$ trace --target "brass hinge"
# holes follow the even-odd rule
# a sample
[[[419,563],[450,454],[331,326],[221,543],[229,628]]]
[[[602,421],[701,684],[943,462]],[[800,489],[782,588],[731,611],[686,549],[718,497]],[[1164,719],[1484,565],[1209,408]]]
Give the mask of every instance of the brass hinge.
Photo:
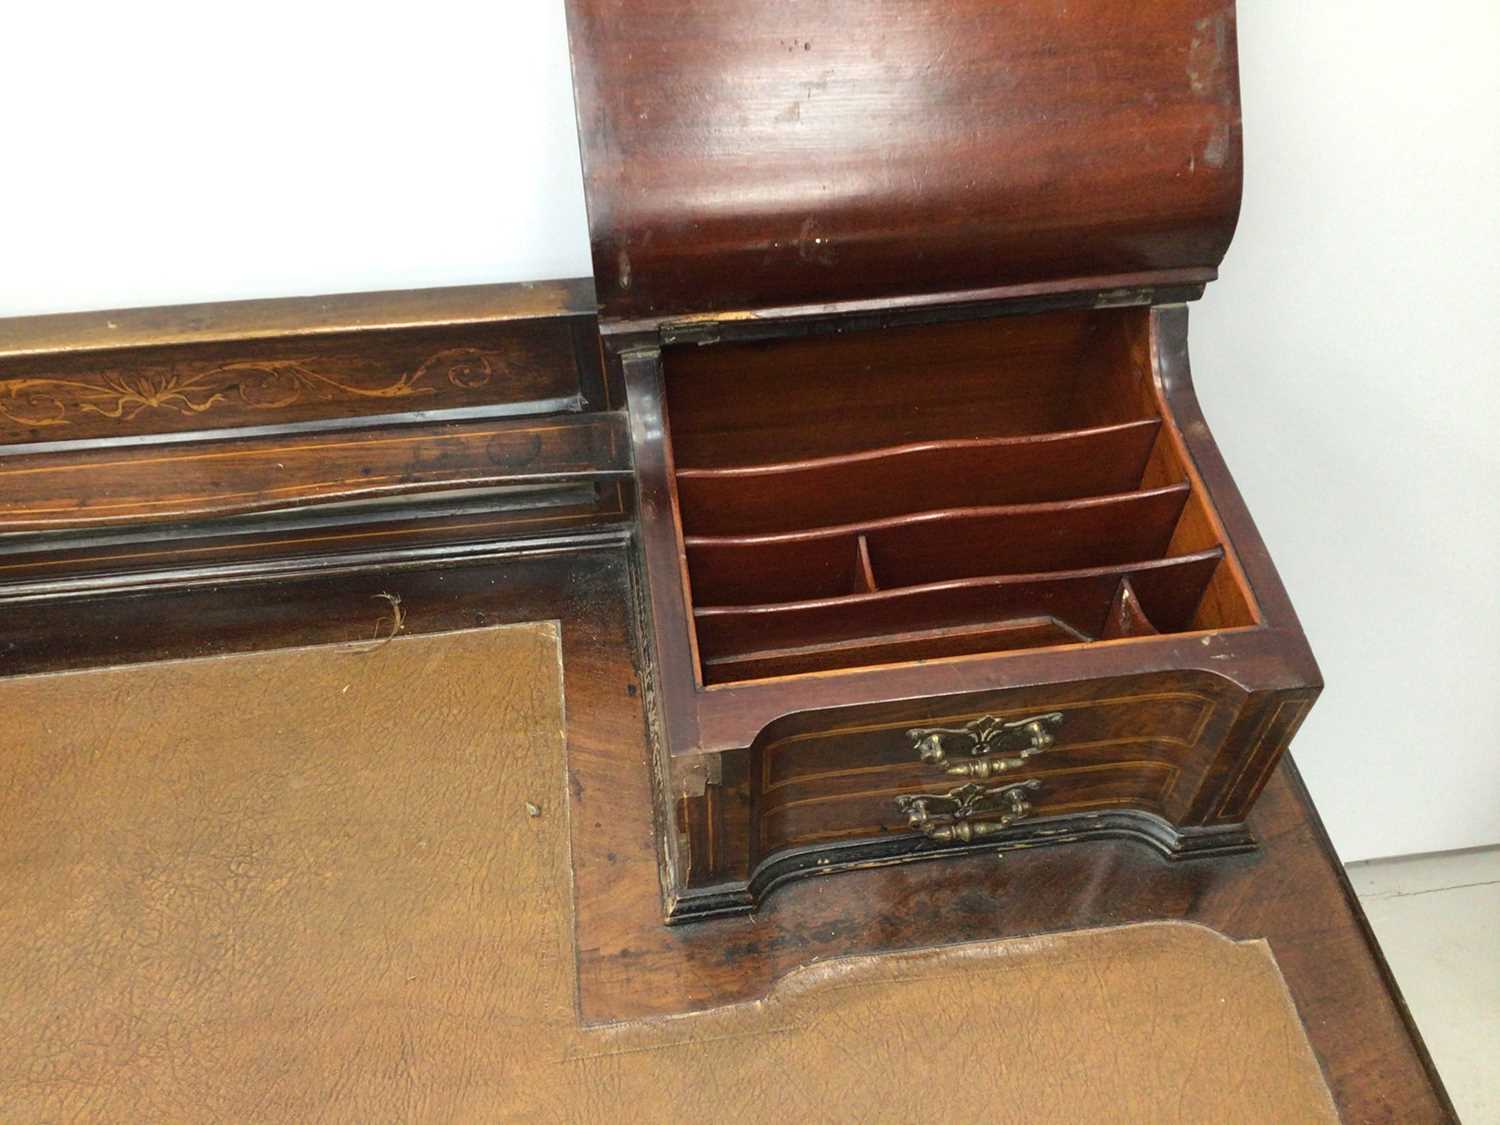
[[[663,345],[692,344],[703,346],[714,344],[721,340],[721,324],[717,321],[683,321],[681,322],[668,322],[661,325],[659,330],[660,340]]]

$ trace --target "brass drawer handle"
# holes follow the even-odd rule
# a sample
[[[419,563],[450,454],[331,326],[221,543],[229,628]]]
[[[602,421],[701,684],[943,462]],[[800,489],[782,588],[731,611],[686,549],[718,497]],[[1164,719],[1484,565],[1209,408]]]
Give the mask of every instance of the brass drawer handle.
[[[1051,747],[1055,741],[1054,731],[1061,725],[1063,714],[1055,711],[1003,723],[988,714],[960,728],[914,728],[906,732],[921,761],[943,769],[947,775],[983,780],[1015,768]],[[1014,748],[1018,743],[1022,748],[1012,756],[985,757],[993,752]],[[949,755],[965,751],[973,761],[949,763]]]
[[[993,836],[1030,812],[1032,807],[1025,795],[1041,787],[1038,778],[988,788],[970,782],[944,794],[925,794],[903,795],[896,799],[897,808],[907,816],[909,826],[939,843],[967,843]]]

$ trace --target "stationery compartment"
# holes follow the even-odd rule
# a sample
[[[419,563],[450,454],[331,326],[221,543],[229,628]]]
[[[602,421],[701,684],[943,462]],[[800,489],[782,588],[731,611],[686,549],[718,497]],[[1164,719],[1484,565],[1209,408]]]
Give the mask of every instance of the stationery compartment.
[[[694,612],[700,655],[707,683],[850,665],[847,657],[862,650],[887,655],[876,663],[1105,638],[1118,603],[1139,607],[1122,635],[1180,631],[1185,628],[1223,554],[1219,549],[1125,566],[968,579],[884,590],[824,599],[735,607],[700,607]],[[978,648],[970,646],[978,630],[987,633],[990,643]],[[921,657],[902,649],[907,641],[922,647]],[[950,629],[960,634],[947,644]]]
[[[685,537],[688,565],[697,600],[706,605],[731,605],[866,592],[864,558],[875,587],[908,586],[953,579],[1116,565],[1164,556],[1190,492],[1188,484],[1179,484],[1072,500],[933,511],[790,533],[732,536],[696,535]]]
[[[873,520],[919,512],[948,495],[970,506],[989,506],[1031,503],[1088,497],[1131,489],[1139,482],[1160,427],[1157,419],[1143,419],[1104,427],[1015,437],[985,437],[910,443],[851,454],[732,468],[679,470],[676,481],[684,525],[702,534],[773,533],[854,520]]]
[[[866,666],[1252,624],[1256,618],[1152,379],[1145,309],[1074,311],[769,342],[669,349],[664,354],[669,450],[700,680],[708,685]]]
[[[579,101],[606,372],[626,392],[637,486],[636,580],[664,909],[672,922],[749,910],[783,880],[982,847],[1029,847],[1124,835],[1175,858],[1250,848],[1245,816],[1319,689],[1318,672],[1281,583],[1199,410],[1188,365],[1187,306],[1212,278],[1233,233],[1243,170],[1230,10],[1164,0],[1128,22],[1048,2],[950,5],[796,4],[776,11],[804,26],[772,55],[737,5],[619,5],[577,0]],[[869,63],[850,82],[826,84],[831,51]],[[663,67],[660,46],[691,43]]]

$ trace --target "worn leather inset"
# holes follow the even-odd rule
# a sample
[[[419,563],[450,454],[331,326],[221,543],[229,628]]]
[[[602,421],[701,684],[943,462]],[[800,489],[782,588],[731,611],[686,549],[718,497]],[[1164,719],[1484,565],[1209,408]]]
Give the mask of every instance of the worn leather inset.
[[[1269,951],[1186,925],[1151,925],[835,962],[802,969],[765,1001],[665,1020],[584,1030],[575,1015],[560,656],[555,625],[535,625],[0,681],[0,1121],[690,1121],[1289,1122],[1334,1120],[1327,1092]]]

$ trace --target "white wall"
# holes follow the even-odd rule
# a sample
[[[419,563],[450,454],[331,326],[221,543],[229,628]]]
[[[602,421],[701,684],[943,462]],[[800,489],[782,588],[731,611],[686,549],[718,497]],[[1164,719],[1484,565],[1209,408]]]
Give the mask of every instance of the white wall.
[[[218,4],[167,0],[89,3],[49,0],[0,5],[0,315],[586,275],[590,264],[561,0],[402,3],[259,0]]]
[[[1195,369],[1206,410],[1299,608],[1330,685],[1297,742],[1298,758],[1345,859],[1500,842],[1500,285],[1500,72],[1492,58],[1500,23],[1493,0],[1449,0],[1415,15],[1405,0],[1247,0],[1239,6],[1248,168],[1244,220],[1220,281],[1193,313]],[[8,49],[0,77],[0,315],[256,296],[285,295],[578,275],[589,270],[561,7],[559,0],[443,1],[423,5],[170,3],[11,5],[0,24]]]
[[[1500,65],[1500,7],[1491,0],[1450,0],[1421,9],[1393,0],[1248,0],[1238,5],[1247,184],[1240,228],[1220,276],[1191,316],[1194,371],[1205,412],[1283,576],[1322,666],[1327,686],[1294,745],[1297,758],[1345,860],[1500,842]]]

